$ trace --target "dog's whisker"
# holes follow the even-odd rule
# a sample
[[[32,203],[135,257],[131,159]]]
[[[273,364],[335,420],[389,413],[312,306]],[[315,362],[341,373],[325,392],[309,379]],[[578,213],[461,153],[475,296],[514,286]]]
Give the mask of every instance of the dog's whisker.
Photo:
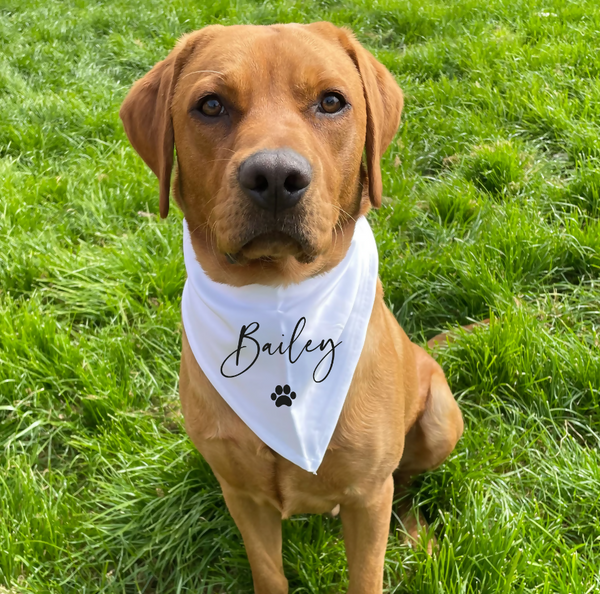
[[[206,225],[204,224],[201,223],[201,224],[197,226],[192,230],[190,230],[190,235],[192,235],[197,231],[204,226]]]
[[[209,234],[208,241],[211,247],[211,251],[215,261],[217,262],[220,268],[223,272],[228,273],[228,272],[224,267],[218,254],[216,250],[216,233],[214,227],[216,227],[216,221],[213,226],[210,221],[207,220],[206,222],[200,224],[190,231],[190,235],[192,235],[197,231],[204,228],[208,230]]]
[[[333,204],[331,205],[334,209],[335,208],[340,212],[347,216],[348,218],[356,223],[357,219],[353,218],[355,217],[349,213],[340,206],[338,205]]]

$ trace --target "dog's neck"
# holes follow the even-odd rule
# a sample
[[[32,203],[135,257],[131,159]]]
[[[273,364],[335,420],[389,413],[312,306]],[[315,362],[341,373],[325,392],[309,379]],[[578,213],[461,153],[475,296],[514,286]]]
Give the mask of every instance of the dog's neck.
[[[329,272],[286,287],[275,287],[252,283],[245,286],[230,286],[211,279],[198,261],[186,222],[184,229],[184,256],[188,275],[182,299],[182,317],[187,339],[196,360],[212,385],[256,435],[278,453],[308,471],[315,471],[320,464],[342,409],[364,343],[376,293],[378,260],[376,244],[368,222],[362,217],[355,224],[350,247],[341,262]]]

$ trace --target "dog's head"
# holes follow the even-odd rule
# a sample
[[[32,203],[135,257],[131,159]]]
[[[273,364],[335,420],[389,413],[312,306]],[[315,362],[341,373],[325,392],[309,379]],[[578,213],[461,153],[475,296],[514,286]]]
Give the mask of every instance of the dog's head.
[[[253,283],[282,284],[297,282],[335,266],[346,253],[357,216],[381,204],[382,183],[379,160],[397,130],[403,103],[402,93],[390,73],[348,32],[325,22],[306,25],[241,26],[211,26],[183,37],[173,51],[132,87],[119,113],[131,143],[160,180],[160,216],[167,217],[174,153],[178,162],[172,191],[188,222],[197,259],[213,280],[234,285]],[[365,152],[366,171],[362,164]]]

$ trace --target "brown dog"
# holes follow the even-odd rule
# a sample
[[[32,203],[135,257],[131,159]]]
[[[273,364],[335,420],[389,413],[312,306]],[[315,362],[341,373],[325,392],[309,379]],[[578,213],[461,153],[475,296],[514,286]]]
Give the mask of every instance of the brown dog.
[[[382,184],[379,160],[397,131],[404,96],[389,72],[345,30],[324,22],[305,25],[210,27],[183,37],[171,54],[133,86],[120,112],[130,142],[160,180],[160,216],[167,217],[174,149],[178,158],[172,192],[190,227],[196,258],[213,281],[239,286],[254,283],[277,285],[296,283],[337,266],[347,251],[356,219],[381,204]],[[364,347],[333,438],[316,476],[303,470],[266,447],[236,415],[215,390],[194,359],[184,332],[179,391],[188,434],[217,476],[230,511],[244,538],[257,594],[277,594],[289,591],[282,567],[281,519],[297,513],[324,513],[340,505],[349,569],[351,594],[373,594],[382,592],[383,566],[391,514],[395,471],[402,479],[438,466],[452,451],[463,430],[462,416],[438,364],[421,348],[411,343],[384,303],[380,282]]]

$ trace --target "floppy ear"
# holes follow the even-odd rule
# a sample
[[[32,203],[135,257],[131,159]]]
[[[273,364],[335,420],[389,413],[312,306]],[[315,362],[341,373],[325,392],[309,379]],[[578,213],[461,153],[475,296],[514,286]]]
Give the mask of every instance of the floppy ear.
[[[197,35],[192,34],[183,37],[165,60],[158,63],[141,79],[135,83],[124,100],[119,113],[126,133],[133,147],[158,178],[160,191],[159,208],[161,218],[167,218],[169,208],[170,183],[174,157],[174,135],[171,114],[171,99],[180,73],[194,49]]]
[[[367,157],[367,171],[369,178],[369,197],[374,208],[380,208],[383,189],[383,183],[381,179],[381,158],[392,141],[400,123],[400,117],[404,103],[404,97],[400,88],[387,68],[377,60],[352,37],[355,46],[357,66],[363,81],[367,106],[367,135],[365,141],[365,149]]]
[[[336,38],[353,61],[361,76],[366,104],[367,116],[365,147],[370,200],[374,208],[380,208],[382,199],[382,181],[380,160],[393,138],[398,128],[403,105],[403,93],[390,72],[368,51],[362,47],[350,30],[336,27],[330,23],[320,22],[308,26],[316,29],[327,38]]]
[[[391,74],[371,53],[361,46],[352,33],[346,32],[349,45],[346,49],[353,60],[362,78],[367,115],[365,147],[370,198],[373,208],[380,208],[382,201],[382,178],[380,160],[391,142],[399,126],[403,103],[403,93]]]

